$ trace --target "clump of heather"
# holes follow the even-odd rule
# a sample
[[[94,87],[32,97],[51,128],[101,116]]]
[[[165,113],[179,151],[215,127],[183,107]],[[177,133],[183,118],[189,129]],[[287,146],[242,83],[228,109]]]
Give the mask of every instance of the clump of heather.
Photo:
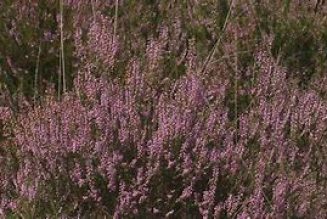
[[[16,166],[1,174],[1,212],[26,212],[26,205],[33,206],[33,216],[60,214],[68,216],[85,215],[95,212],[120,218],[129,216],[182,217],[193,215],[206,218],[235,217],[241,218],[282,217],[309,217],[323,218],[326,214],[326,130],[327,110],[326,101],[314,90],[301,90],[287,76],[287,71],[278,65],[268,52],[259,51],[255,58],[257,66],[254,83],[238,95],[250,95],[251,101],[236,116],[232,116],[234,108],[228,104],[228,93],[233,91],[233,80],[222,82],[218,79],[197,73],[195,59],[189,57],[186,74],[175,80],[166,78],[154,83],[153,77],[159,58],[149,57],[148,67],[141,66],[137,59],[131,60],[127,67],[125,77],[121,80],[109,78],[105,73],[99,76],[92,73],[91,63],[82,67],[75,81],[75,91],[66,93],[59,101],[52,90],[39,106],[27,106],[24,113],[20,113],[12,124],[11,143],[15,149],[11,157],[1,160],[2,167],[10,159],[16,159]],[[115,61],[113,54],[114,49],[108,49],[108,59]],[[110,67],[110,61],[104,62]]]
[[[15,111],[4,107],[0,108],[0,216],[13,215],[35,217],[75,217],[86,216],[123,218],[127,217],[184,218],[193,216],[197,218],[279,218],[297,217],[325,218],[327,214],[326,180],[327,170],[327,107],[324,77],[317,78],[305,90],[292,78],[288,69],[283,67],[270,51],[270,46],[259,45],[253,59],[254,67],[238,68],[239,59],[233,63],[237,67],[211,60],[203,67],[195,39],[188,39],[179,29],[182,25],[177,17],[173,24],[177,27],[174,33],[165,24],[147,41],[141,54],[124,50],[121,33],[110,29],[116,22],[98,11],[102,4],[94,2],[94,14],[83,22],[83,14],[73,19],[74,33],[74,55],[79,61],[71,90],[63,93],[50,86],[38,104],[25,102]],[[68,0],[74,10],[81,10],[82,5]],[[174,61],[178,70],[169,65]],[[129,53],[124,59],[120,59],[123,53]],[[246,38],[250,33],[238,36]],[[270,44],[269,40],[264,39],[264,43]],[[204,24],[211,26],[209,21]]]

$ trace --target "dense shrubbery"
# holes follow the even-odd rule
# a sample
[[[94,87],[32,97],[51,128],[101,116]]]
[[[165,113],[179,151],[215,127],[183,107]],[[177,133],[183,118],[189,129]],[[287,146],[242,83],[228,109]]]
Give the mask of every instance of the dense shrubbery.
[[[305,22],[313,20],[313,27],[291,16],[302,6],[285,3],[283,9],[272,12],[282,4],[274,2],[269,9],[260,4],[250,5],[241,0],[231,7],[228,1],[192,1],[193,7],[185,3],[176,4],[171,1],[145,1],[139,4],[129,1],[101,4],[96,1],[64,1],[64,10],[60,12],[60,0],[25,5],[15,21],[10,20],[18,8],[14,1],[4,1],[1,14],[6,20],[0,21],[0,27],[6,30],[0,39],[2,44],[0,54],[3,98],[9,102],[0,109],[0,215],[35,218],[88,216],[93,217],[187,218],[192,216],[196,218],[289,218],[325,218],[327,214],[326,180],[327,174],[327,128],[326,75],[322,55],[313,51],[326,46],[319,41],[325,34],[315,31],[319,22],[314,20],[313,13],[308,13]],[[24,19],[31,16],[44,26],[39,29]],[[297,45],[302,43],[306,54],[299,56]],[[64,12],[65,27],[60,29],[60,16]],[[19,41],[26,44],[17,46],[17,51],[10,48]],[[24,59],[15,54],[20,52],[31,57]],[[7,26],[11,22],[17,25],[15,30]],[[283,19],[267,15],[280,14]],[[47,31],[51,31],[51,37],[44,35]]]

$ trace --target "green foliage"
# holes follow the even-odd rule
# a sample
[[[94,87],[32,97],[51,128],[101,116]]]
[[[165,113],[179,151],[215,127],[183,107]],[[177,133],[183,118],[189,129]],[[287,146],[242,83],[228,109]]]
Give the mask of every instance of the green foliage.
[[[281,59],[283,64],[288,67],[289,71],[294,73],[300,80],[300,85],[306,85],[312,76],[316,71],[316,61],[319,55],[318,48],[319,50],[319,39],[315,35],[315,31],[313,27],[313,21],[307,18],[301,18],[298,20],[286,22],[281,22],[277,24],[274,30],[275,34],[273,46],[273,53],[276,57],[281,54]]]

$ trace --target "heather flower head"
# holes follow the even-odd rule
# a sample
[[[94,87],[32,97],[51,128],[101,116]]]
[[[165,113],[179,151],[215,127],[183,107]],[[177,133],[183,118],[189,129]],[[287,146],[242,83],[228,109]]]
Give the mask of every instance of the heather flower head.
[[[10,119],[12,115],[12,112],[9,107],[0,107],[0,112],[1,118],[0,116],[0,121],[4,122],[8,122]]]
[[[92,56],[99,59],[102,63],[104,68],[109,69],[113,66],[115,56],[118,50],[118,44],[116,36],[114,36],[112,32],[113,28],[113,23],[106,17],[100,14],[92,24],[91,24],[88,36],[89,38],[88,42],[88,46]]]

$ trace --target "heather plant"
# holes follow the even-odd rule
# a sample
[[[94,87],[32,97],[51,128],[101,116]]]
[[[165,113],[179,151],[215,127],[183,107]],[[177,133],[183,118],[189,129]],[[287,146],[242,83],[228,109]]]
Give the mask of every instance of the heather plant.
[[[279,37],[284,38],[272,31],[268,38],[263,32],[269,32],[269,22],[263,24],[256,4],[245,6],[244,1],[236,2],[220,1],[216,4],[209,0],[205,6],[198,1],[192,1],[195,7],[189,7],[177,16],[171,16],[183,6],[169,1],[156,2],[152,1],[137,5],[131,1],[113,3],[64,1],[64,9],[72,13],[70,38],[73,60],[66,56],[66,61],[74,67],[69,89],[65,90],[56,83],[46,83],[44,93],[36,104],[22,95],[17,100],[18,107],[0,107],[0,129],[0,212],[1,216],[41,218],[51,217],[178,218],[325,218],[327,214],[326,180],[327,112],[325,74],[314,74],[305,90],[297,77],[293,77],[286,52],[276,52]],[[135,22],[135,15],[126,16],[124,10],[116,11],[117,7],[143,12],[139,18],[143,21],[133,26],[130,22]],[[292,40],[284,42],[283,47],[292,52],[293,45]],[[58,76],[63,79],[63,58],[60,65]],[[278,2],[273,4],[271,9],[267,8],[267,14],[282,3]],[[241,25],[250,20],[253,25],[246,29]],[[215,6],[221,9],[206,16]],[[299,27],[295,25],[295,32],[299,31]],[[59,52],[58,60],[64,54]]]
[[[314,91],[303,91],[286,78],[287,70],[276,63],[269,53],[262,51],[257,54],[256,61],[258,65],[256,82],[251,89],[244,91],[251,95],[252,103],[248,108],[239,113],[236,124],[228,116],[231,110],[224,99],[232,86],[217,92],[206,86],[208,78],[202,78],[191,68],[179,79],[157,90],[158,84],[151,83],[153,71],[142,71],[137,60],[130,63],[125,81],[109,80],[103,75],[98,77],[90,71],[83,71],[84,79],[79,81],[79,95],[74,92],[67,93],[59,102],[51,90],[40,107],[27,107],[27,113],[19,115],[13,129],[12,137],[16,150],[17,168],[15,178],[2,181],[14,183],[11,187],[7,184],[2,186],[16,195],[5,195],[11,205],[3,204],[2,209],[24,212],[24,205],[33,206],[33,216],[54,215],[60,211],[63,215],[83,215],[97,212],[101,215],[111,215],[115,217],[135,216],[158,217],[185,217],[192,215],[198,217],[280,217],[293,216],[302,217],[311,216],[320,218],[325,216],[326,175],[324,158],[326,154],[326,102]],[[215,95],[215,101],[208,101],[208,94]]]

